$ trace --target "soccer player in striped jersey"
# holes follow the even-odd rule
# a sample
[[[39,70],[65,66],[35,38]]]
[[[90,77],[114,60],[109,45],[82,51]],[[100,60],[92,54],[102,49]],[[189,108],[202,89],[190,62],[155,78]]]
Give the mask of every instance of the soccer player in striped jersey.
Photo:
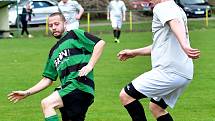
[[[107,8],[107,17],[108,21],[110,18],[113,30],[114,40],[117,43],[121,42],[119,40],[121,32],[122,22],[123,21],[127,20],[126,19],[126,8],[125,3],[121,0],[112,0],[109,4]]]
[[[79,27],[79,21],[84,11],[83,7],[75,0],[62,0],[58,3],[59,11],[63,13],[63,14],[66,19],[66,30],[68,31],[76,29],[80,28]]]
[[[48,19],[49,28],[52,32],[53,36],[59,39],[50,51],[46,65],[43,73],[43,77],[39,83],[28,89],[24,91],[14,91],[7,96],[10,101],[16,102],[29,96],[39,92],[51,85],[59,76],[61,83],[61,89],[53,92],[52,94],[45,98],[41,101],[42,109],[45,117],[45,121],[59,121],[57,114],[54,110],[61,108],[68,116],[66,120],[63,119],[63,121],[84,121],[86,112],[87,112],[89,106],[93,103],[94,97],[94,82],[93,69],[96,63],[100,57],[104,48],[105,42],[99,38],[88,33],[78,29],[65,32],[64,28],[65,20],[64,16],[58,12],[50,15]]]

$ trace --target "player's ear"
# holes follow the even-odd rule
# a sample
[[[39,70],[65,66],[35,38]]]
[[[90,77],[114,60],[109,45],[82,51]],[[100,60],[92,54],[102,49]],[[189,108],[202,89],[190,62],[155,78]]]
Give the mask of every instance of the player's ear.
[[[64,25],[64,29],[66,27],[67,23],[65,20]]]

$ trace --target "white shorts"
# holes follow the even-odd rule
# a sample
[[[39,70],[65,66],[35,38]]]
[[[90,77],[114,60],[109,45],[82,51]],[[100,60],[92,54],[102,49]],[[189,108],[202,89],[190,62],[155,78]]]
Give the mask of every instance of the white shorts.
[[[117,29],[117,28],[121,29],[122,25],[122,18],[120,17],[112,17],[111,20],[112,27],[113,29]]]
[[[78,29],[79,27],[79,21],[74,21],[76,22],[68,23],[66,25],[66,31],[75,30],[73,29]]]
[[[151,98],[152,98],[157,101],[158,101],[162,98],[165,102],[166,104],[172,108],[173,108],[178,98],[181,94],[185,88],[190,82],[190,80],[174,73],[166,72],[156,69],[154,69],[141,75],[132,81],[132,84],[136,90],[148,97]]]

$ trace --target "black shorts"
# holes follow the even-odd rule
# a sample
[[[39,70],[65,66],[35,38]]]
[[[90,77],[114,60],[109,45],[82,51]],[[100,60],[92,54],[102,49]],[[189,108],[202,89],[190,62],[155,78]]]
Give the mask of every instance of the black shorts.
[[[94,96],[90,94],[77,89],[62,97],[63,102],[64,106],[65,107],[60,108],[60,110],[62,117],[62,121],[84,121],[86,113],[89,107],[93,102],[94,100]]]

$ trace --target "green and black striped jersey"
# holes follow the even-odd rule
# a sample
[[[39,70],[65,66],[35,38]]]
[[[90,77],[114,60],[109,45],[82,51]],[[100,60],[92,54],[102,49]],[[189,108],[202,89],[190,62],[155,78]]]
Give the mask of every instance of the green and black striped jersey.
[[[101,39],[79,29],[75,29],[65,33],[63,37],[54,45],[50,51],[49,55],[43,74],[43,76],[55,81],[59,75],[59,77],[61,82],[61,86],[64,87],[70,84],[72,84],[72,86],[70,85],[70,88],[77,89],[90,93],[94,96],[94,82],[93,71],[90,72],[87,76],[81,77],[78,76],[79,72],[80,69],[86,65],[87,65],[91,57],[94,47],[97,42],[101,40]],[[64,95],[66,94],[60,94],[62,95],[60,96]]]

